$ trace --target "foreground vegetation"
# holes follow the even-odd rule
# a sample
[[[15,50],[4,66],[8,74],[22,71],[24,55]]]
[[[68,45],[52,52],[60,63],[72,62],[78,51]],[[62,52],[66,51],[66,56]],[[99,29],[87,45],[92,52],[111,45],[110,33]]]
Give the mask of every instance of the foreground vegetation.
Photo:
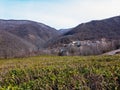
[[[120,56],[118,55],[114,56],[89,56],[85,57],[73,56],[62,56],[64,57],[56,56],[43,56],[24,58],[11,59],[3,60],[1,58],[0,63],[0,90],[120,90]]]

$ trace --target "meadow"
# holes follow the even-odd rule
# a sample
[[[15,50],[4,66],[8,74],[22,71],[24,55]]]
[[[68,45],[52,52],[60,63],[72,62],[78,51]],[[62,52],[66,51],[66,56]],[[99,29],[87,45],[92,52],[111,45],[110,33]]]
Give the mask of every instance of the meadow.
[[[0,59],[0,90],[120,90],[120,55],[116,55],[112,56],[39,56],[24,58],[4,59]]]

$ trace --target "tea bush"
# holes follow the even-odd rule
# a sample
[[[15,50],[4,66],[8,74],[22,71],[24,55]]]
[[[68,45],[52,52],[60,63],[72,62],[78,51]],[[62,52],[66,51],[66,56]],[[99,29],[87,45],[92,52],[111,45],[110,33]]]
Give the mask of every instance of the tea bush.
[[[0,90],[120,90],[120,56],[118,55],[114,55],[116,56],[85,56],[87,57],[81,56],[62,56],[64,57],[56,56],[41,56],[25,58],[21,58],[2,60],[1,58],[0,63]]]

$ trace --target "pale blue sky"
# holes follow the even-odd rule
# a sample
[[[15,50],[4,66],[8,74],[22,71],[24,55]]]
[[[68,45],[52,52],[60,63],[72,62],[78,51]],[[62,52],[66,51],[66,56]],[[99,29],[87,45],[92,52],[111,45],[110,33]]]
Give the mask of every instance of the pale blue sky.
[[[120,0],[0,0],[0,19],[8,19],[27,20],[31,20],[43,23],[58,29],[63,28],[70,28],[75,26],[81,23],[86,22],[93,20],[97,20],[106,18],[120,15]]]

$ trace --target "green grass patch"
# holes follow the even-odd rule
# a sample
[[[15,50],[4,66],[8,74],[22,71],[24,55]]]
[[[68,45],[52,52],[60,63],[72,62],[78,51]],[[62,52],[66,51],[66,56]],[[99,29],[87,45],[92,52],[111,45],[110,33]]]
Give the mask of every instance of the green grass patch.
[[[114,55],[116,56],[85,56],[87,57],[81,56],[62,56],[64,57],[56,56],[41,56],[25,58],[7,59],[8,60],[2,59],[0,61],[0,90],[120,90],[120,56],[118,55]]]

